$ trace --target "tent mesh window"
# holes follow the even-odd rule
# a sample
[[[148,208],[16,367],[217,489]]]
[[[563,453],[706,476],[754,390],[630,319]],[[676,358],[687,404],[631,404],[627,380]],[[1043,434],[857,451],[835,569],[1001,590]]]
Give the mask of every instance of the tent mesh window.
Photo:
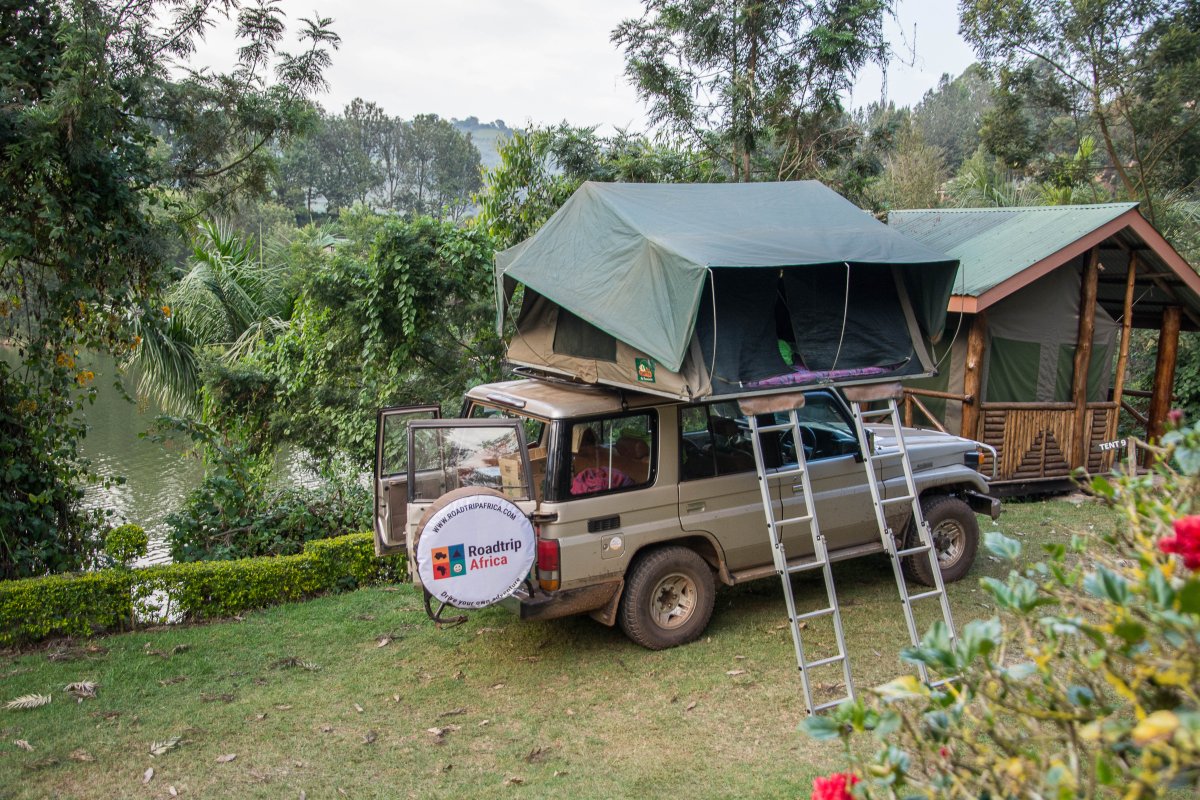
[[[580,358],[586,358],[610,362],[617,362],[617,343],[615,338],[577,316],[566,309],[559,307],[552,347],[555,353]]]

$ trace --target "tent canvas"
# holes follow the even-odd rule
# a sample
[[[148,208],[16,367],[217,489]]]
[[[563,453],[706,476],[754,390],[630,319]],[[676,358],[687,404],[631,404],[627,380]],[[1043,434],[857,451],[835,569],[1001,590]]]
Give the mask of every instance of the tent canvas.
[[[584,184],[532,238],[496,255],[496,277],[501,329],[517,284],[525,288],[508,354],[510,362],[586,380],[688,399],[779,392],[817,383],[847,383],[931,374],[933,367],[923,341],[942,330],[957,262],[888,228],[822,184],[803,182],[743,184]]]

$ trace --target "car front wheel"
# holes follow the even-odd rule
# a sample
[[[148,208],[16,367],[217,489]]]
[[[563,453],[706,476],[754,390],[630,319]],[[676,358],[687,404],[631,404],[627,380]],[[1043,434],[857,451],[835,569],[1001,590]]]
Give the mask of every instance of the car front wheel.
[[[932,535],[942,578],[945,583],[955,582],[966,575],[973,563],[978,547],[980,534],[974,511],[964,501],[956,497],[944,495],[922,498],[922,511]],[[936,586],[927,552],[905,558],[904,564],[906,575],[925,586]],[[914,534],[910,540],[910,547],[918,542]]]
[[[692,641],[702,633],[710,620],[715,600],[715,583],[712,571],[707,562],[692,550],[681,546],[665,546],[651,551],[639,557],[628,573],[618,612],[618,621],[625,634],[634,642],[652,650],[664,649]]]

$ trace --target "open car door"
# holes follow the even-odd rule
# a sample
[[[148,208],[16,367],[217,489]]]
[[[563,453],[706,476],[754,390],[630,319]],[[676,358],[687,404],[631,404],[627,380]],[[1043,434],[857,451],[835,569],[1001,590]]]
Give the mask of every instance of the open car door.
[[[440,408],[434,405],[385,408],[379,411],[377,419],[375,466],[374,473],[375,511],[374,517],[375,549],[378,556],[404,551],[408,494],[408,424],[414,420],[440,419]]]
[[[416,420],[408,428],[409,445],[408,506],[410,578],[440,602],[460,608],[480,608],[503,600],[529,578],[536,547],[535,533],[528,516],[537,508],[522,420],[515,418]]]

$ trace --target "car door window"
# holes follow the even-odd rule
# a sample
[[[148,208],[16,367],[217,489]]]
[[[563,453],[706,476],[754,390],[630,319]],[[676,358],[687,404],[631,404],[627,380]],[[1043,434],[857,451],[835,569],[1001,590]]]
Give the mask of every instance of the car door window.
[[[746,419],[740,412],[736,402],[727,401],[715,403],[683,407],[680,416],[680,459],[682,480],[688,480],[747,472],[756,469]]]
[[[803,442],[806,461],[817,461],[858,453],[858,444],[855,432],[837,400],[826,392],[814,392],[807,395],[805,405],[797,411],[797,417]],[[792,445],[790,433],[784,433],[781,444],[784,460],[789,463],[795,463],[795,451]],[[775,421],[787,422],[787,414],[778,414]]]

